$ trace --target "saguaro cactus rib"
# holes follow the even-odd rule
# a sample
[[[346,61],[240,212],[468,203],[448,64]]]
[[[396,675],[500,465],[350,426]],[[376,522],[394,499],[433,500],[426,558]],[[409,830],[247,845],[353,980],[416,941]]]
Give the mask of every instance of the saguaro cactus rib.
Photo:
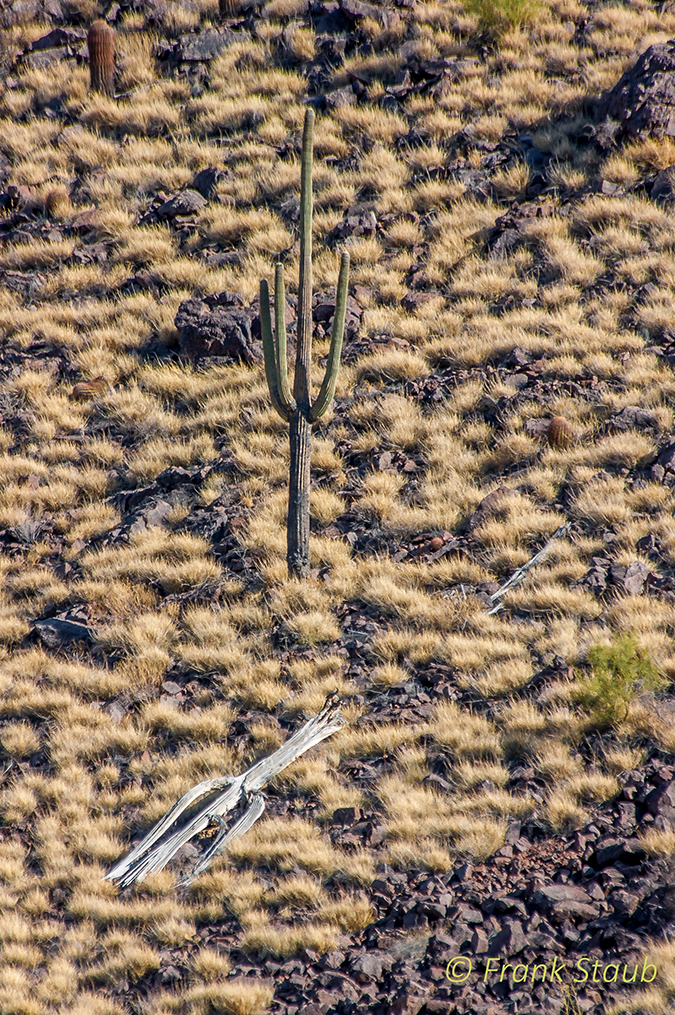
[[[188,884],[208,867],[213,858],[233,840],[247,831],[264,812],[264,798],[260,791],[276,776],[306,752],[342,728],[346,720],[341,716],[339,696],[335,690],[328,695],[320,712],[311,718],[271,755],[259,761],[238,777],[225,776],[204,781],[186,792],[134,848],[105,875],[106,880],[117,881],[121,888],[142,880],[150,873],[162,870],[182,846],[214,822],[221,826],[218,835],[198,860],[191,872],[179,884]],[[181,827],[175,828],[176,822],[201,799],[212,797],[194,817]],[[229,826],[225,815],[240,814],[233,825]]]
[[[284,278],[282,265],[277,263],[275,274],[275,337],[272,336],[268,286],[265,280],[260,283],[261,323],[266,375],[273,405],[283,419],[289,422],[290,456],[288,517],[287,526],[287,559],[290,575],[302,577],[309,574],[309,518],[311,435],[311,425],[325,414],[334,396],[343,338],[349,273],[349,255],[342,255],[330,349],[325,375],[318,396],[311,405],[312,281],[312,156],[314,113],[310,108],[305,115],[301,160],[300,265],[296,358],[293,391],[291,396],[287,380]]]

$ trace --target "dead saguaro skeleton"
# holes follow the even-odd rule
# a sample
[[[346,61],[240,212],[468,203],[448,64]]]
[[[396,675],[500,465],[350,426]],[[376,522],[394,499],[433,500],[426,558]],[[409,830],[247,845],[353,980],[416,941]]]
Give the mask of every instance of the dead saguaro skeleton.
[[[87,39],[88,56],[90,73],[90,89],[109,96],[114,94],[114,33],[112,28],[103,20],[94,21],[88,30]]]
[[[492,609],[488,611],[488,615],[492,615],[504,608],[500,600],[508,592],[522,583],[528,575],[529,571],[548,556],[552,549],[555,542],[568,534],[571,528],[571,522],[567,522],[557,529],[542,548],[523,565],[517,569],[509,579],[495,592],[489,597],[494,605]]]
[[[104,877],[109,881],[118,881],[120,888],[142,880],[150,873],[162,870],[182,846],[212,824],[217,824],[220,830],[188,874],[179,881],[180,886],[187,885],[207,869],[211,862],[233,841],[247,832],[264,812],[265,804],[261,789],[300,756],[342,728],[346,721],[341,715],[337,692],[332,692],[327,698],[321,711],[310,719],[273,754],[255,764],[240,776],[224,776],[204,781],[187,792],[148,833],[138,845]],[[185,812],[208,795],[209,801],[181,827],[171,829]],[[231,815],[232,824],[225,820],[225,815]]]
[[[290,458],[287,534],[287,561],[290,576],[306,577],[310,571],[309,538],[311,426],[325,414],[334,396],[342,348],[349,274],[349,254],[342,253],[330,347],[323,383],[315,401],[311,403],[312,297],[312,165],[314,110],[308,109],[305,116],[301,162],[300,232],[300,251],[297,342],[293,394],[289,389],[287,370],[284,281],[283,264],[277,263],[275,271],[275,336],[272,335],[268,284],[265,279],[260,282],[261,326],[266,376],[273,406],[282,418],[289,422]]]

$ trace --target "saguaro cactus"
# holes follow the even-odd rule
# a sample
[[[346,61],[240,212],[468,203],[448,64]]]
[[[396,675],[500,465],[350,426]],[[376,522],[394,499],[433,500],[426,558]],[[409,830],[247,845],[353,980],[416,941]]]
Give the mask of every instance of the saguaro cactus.
[[[113,95],[114,61],[114,31],[104,20],[97,20],[90,26],[87,36],[87,41],[90,75],[90,86],[92,90],[111,96]]]
[[[349,272],[349,254],[342,255],[329,355],[321,388],[313,404],[311,400],[312,291],[312,159],[314,112],[310,108],[305,115],[301,162],[300,249],[297,341],[293,393],[289,390],[287,369],[285,317],[284,273],[282,264],[277,263],[275,271],[275,334],[273,339],[271,324],[269,292],[266,280],[260,282],[261,325],[266,375],[273,406],[285,421],[289,422],[290,454],[289,493],[287,531],[287,559],[290,576],[306,577],[309,572],[309,522],[311,425],[325,414],[334,396],[343,339]]]

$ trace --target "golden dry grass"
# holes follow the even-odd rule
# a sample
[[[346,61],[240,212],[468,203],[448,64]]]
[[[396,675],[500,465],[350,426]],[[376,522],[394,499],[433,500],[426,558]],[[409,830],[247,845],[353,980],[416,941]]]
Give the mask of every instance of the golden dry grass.
[[[0,150],[10,163],[8,182],[31,187],[31,202],[60,234],[0,240],[0,331],[5,351],[30,362],[5,374],[0,393],[0,527],[14,547],[0,561],[0,744],[2,937],[0,1008],[10,1015],[122,1011],[108,989],[122,978],[135,983],[158,968],[160,950],[189,942],[202,924],[230,920],[234,942],[255,954],[287,957],[305,948],[323,952],[373,918],[364,891],[380,859],[402,868],[445,870],[460,856],[487,857],[501,845],[509,817],[528,818],[537,804],[508,790],[508,765],[526,758],[548,786],[540,814],[554,831],[581,823],[592,803],[612,798],[621,772],[637,763],[626,736],[673,750],[673,732],[652,702],[636,702],[600,767],[586,765],[577,749],[587,730],[575,699],[576,680],[556,682],[536,699],[521,692],[534,673],[555,656],[581,668],[590,646],[630,628],[670,680],[675,672],[672,603],[623,593],[607,604],[574,583],[611,544],[623,566],[638,558],[635,543],[657,533],[665,569],[675,562],[672,492],[639,476],[672,426],[673,372],[649,348],[671,324],[675,276],[671,213],[628,187],[675,160],[673,142],[646,139],[604,157],[575,140],[584,122],[582,100],[612,85],[648,43],[675,32],[675,16],[667,6],[561,3],[543,7],[530,28],[514,27],[436,96],[409,95],[395,112],[378,104],[401,64],[402,40],[424,60],[472,52],[478,19],[454,0],[418,3],[411,21],[388,33],[366,24],[373,46],[333,72],[332,86],[344,87],[348,70],[372,81],[364,101],[318,114],[315,139],[315,239],[323,239],[357,200],[368,200],[385,227],[351,241],[352,284],[367,287],[360,337],[379,340],[341,371],[338,392],[344,407],[315,437],[312,560],[320,576],[304,584],[287,580],[285,565],[286,430],[271,410],[261,366],[196,367],[176,355],[175,311],[188,296],[235,289],[249,301],[283,249],[292,293],[298,265],[294,228],[281,207],[298,189],[297,141],[315,33],[302,27],[280,35],[304,5],[273,0],[256,36],[232,44],[212,63],[204,87],[164,73],[151,54],[159,36],[186,32],[217,17],[215,2],[172,7],[162,27],[128,14],[118,29],[119,99],[91,96],[83,66],[18,67],[0,87]],[[333,687],[362,701],[345,709],[353,724],[277,781],[299,814],[265,819],[182,898],[166,872],[124,898],[101,877],[137,833],[199,779],[239,770],[287,736],[276,720],[299,722]],[[487,230],[528,192],[532,170],[521,157],[491,171],[482,196],[444,168],[459,154],[470,171],[482,172],[485,154],[512,126],[529,130],[539,154],[549,156],[547,214],[524,221],[521,246],[495,259],[484,245]],[[485,496],[503,483],[511,493],[473,533],[471,557],[451,553],[430,564],[377,551],[360,557],[346,541],[322,532],[349,510],[384,533],[391,548],[429,531],[457,533]],[[269,987],[232,976],[227,954],[202,948],[183,993],[157,992],[151,1010],[255,1015],[270,1005]],[[112,495],[149,485],[167,468],[208,466],[221,452],[233,456],[234,474],[212,474],[173,502],[164,523],[118,539],[124,513]],[[368,721],[373,695],[410,680],[431,661],[452,666],[459,687],[491,710],[436,699],[430,715],[413,723]],[[209,164],[227,169],[217,195],[180,236],[170,224],[138,224],[157,190],[173,193]],[[492,617],[463,587],[508,577],[569,516],[576,529]],[[184,519],[224,497],[247,568],[235,572],[213,554],[210,540],[183,530]],[[387,832],[379,851],[335,847],[324,834],[334,811],[343,805],[374,808]],[[90,648],[38,648],[29,633],[34,619],[78,607],[96,633]],[[339,650],[341,606],[356,601],[377,620],[361,672],[351,672]],[[517,392],[503,363],[516,346],[537,363],[538,393]],[[569,419],[574,441],[551,448],[525,425],[559,416]],[[653,412],[655,427],[614,433],[607,418],[635,404]],[[445,755],[455,789],[445,796],[428,789],[429,751]],[[313,281],[323,290],[336,283],[338,256],[317,243]],[[355,783],[344,761],[382,761],[382,773],[365,789]],[[411,312],[402,306],[412,268],[434,297]],[[363,467],[373,452],[410,457],[414,473]],[[7,33],[7,52],[17,54],[44,31],[30,23]],[[628,189],[624,195],[565,199],[602,178]],[[121,283],[145,268],[160,291],[119,291]],[[107,259],[82,265],[74,255],[90,240],[107,245]],[[69,228],[77,215],[96,208],[98,219],[86,242]],[[194,683],[188,703],[177,703],[162,684],[177,677]],[[654,832],[644,842],[653,855],[673,855],[672,835]],[[446,371],[441,400],[422,403],[415,393]],[[203,249],[236,253],[231,264],[207,269],[199,258]],[[74,384],[101,377],[106,383],[84,400],[70,397]],[[237,715],[258,712],[243,743],[231,737]],[[584,45],[571,42],[567,25],[587,17]],[[59,353],[67,372],[54,372],[35,349]],[[10,273],[34,273],[30,289],[17,288]],[[81,1],[83,19],[100,14],[97,3]],[[62,108],[70,119],[64,130],[51,108]],[[327,348],[316,343],[316,374]]]

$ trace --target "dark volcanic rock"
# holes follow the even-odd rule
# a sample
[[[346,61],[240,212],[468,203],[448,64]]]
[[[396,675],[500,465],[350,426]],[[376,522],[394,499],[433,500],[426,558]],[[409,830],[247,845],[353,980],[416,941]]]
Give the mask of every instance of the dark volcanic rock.
[[[650,195],[653,200],[665,205],[672,204],[675,200],[675,166],[669,166],[659,172],[652,186]]]
[[[381,8],[376,7],[361,0],[340,0],[340,7],[344,16],[350,20],[357,21],[362,18],[371,18],[377,20],[381,18],[382,12]]]
[[[374,237],[376,232],[378,223],[372,205],[368,202],[351,206],[344,215],[343,221],[333,228],[327,237],[327,243],[332,244],[351,236],[357,237],[359,236]]]
[[[631,429],[639,429],[647,427],[653,427],[657,425],[656,418],[653,413],[636,406],[629,405],[624,408],[609,420],[610,423],[615,430],[625,431]]]
[[[250,315],[243,309],[243,300],[237,293],[225,292],[200,299],[189,299],[180,304],[174,323],[180,332],[180,350],[193,357],[210,356],[229,357],[251,363],[260,360],[260,351],[257,343],[252,339]]]
[[[633,561],[626,567],[626,571],[623,580],[623,584],[627,593],[631,595],[641,595],[644,589],[644,586],[649,574],[649,567],[640,561]]]
[[[212,28],[197,33],[183,36],[171,43],[163,43],[156,52],[160,60],[168,60],[178,63],[189,63],[208,62],[217,56],[237,39],[237,35],[233,32],[226,30],[219,31]]]
[[[670,441],[660,452],[656,461],[651,468],[651,478],[656,482],[662,482],[669,487],[675,483],[675,441]]]
[[[614,140],[624,137],[675,136],[675,39],[649,47],[640,57],[636,63],[600,101],[597,112],[600,119],[605,122],[608,134],[613,135]]]
[[[652,815],[663,817],[670,824],[675,826],[675,782],[670,782],[652,791],[646,799],[646,804],[649,811]]]
[[[598,916],[599,910],[585,890],[577,886],[568,884],[552,884],[539,888],[530,895],[532,904],[551,914],[554,918],[561,919],[575,917],[587,920]]]
[[[56,20],[60,21],[65,19],[65,4],[63,5],[57,0],[14,0],[14,2],[7,5],[2,5],[3,9],[0,15],[0,28],[6,28],[31,23],[42,23]]]
[[[80,45],[85,41],[86,37],[84,32],[72,29],[56,28],[46,35],[35,41],[28,47],[30,52],[34,52],[59,47],[64,47]]]
[[[83,624],[66,619],[56,618],[35,621],[34,626],[43,642],[50,648],[58,648],[61,644],[79,640],[90,641],[93,635],[92,629]]]
[[[208,167],[199,171],[194,178],[190,186],[190,190],[199,194],[207,201],[211,199],[215,194],[216,186],[219,181],[227,176],[227,172],[223,169],[215,167]]]
[[[206,198],[196,190],[188,189],[178,193],[172,198],[166,201],[153,212],[151,217],[158,219],[170,219],[179,216],[190,215],[200,210],[205,206],[207,202]]]
[[[466,526],[468,532],[471,532],[478,528],[490,517],[497,513],[501,508],[503,502],[510,492],[510,490],[504,486],[500,486],[483,499],[468,520]]]

